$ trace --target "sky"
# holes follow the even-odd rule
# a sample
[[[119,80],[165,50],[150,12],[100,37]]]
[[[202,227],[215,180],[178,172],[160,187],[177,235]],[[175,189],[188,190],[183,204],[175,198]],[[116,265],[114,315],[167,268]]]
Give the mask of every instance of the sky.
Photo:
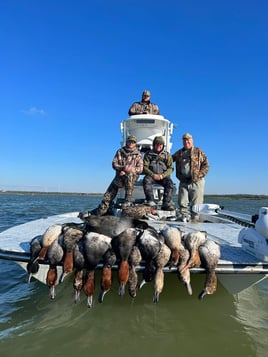
[[[182,134],[189,131],[193,136],[194,145],[201,148],[207,155],[210,167],[206,180],[205,194],[268,194],[268,161],[267,157],[268,113],[268,2],[264,0],[186,0],[74,0],[9,0],[0,2],[0,126],[0,190],[11,190],[57,192],[104,193],[114,176],[111,162],[121,142],[120,122],[128,117],[128,110],[132,103],[140,100],[142,91],[146,89],[151,91],[151,101],[159,106],[161,114],[175,125],[172,140],[172,153],[182,147]],[[178,187],[178,181],[173,173],[174,181]]]

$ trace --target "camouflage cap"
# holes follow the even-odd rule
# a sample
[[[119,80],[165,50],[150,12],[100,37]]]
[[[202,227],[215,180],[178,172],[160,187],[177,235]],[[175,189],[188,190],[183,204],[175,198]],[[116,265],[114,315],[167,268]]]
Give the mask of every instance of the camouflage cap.
[[[156,136],[153,141],[153,145],[158,144],[166,145],[165,144],[165,142],[163,137],[161,136]]]
[[[150,96],[151,94],[149,90],[144,90],[142,94],[142,96]]]
[[[185,133],[182,137],[182,139],[192,139],[192,135],[189,133]]]
[[[127,142],[130,141],[134,141],[136,144],[137,140],[136,136],[132,135],[129,135],[127,138]]]

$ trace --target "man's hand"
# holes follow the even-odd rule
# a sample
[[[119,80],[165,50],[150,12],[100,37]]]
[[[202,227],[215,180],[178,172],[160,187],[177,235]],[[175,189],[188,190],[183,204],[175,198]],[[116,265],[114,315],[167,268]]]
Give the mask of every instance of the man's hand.
[[[128,173],[132,172],[132,167],[128,165],[126,165],[124,169],[125,174],[126,173]]]
[[[163,179],[163,175],[159,174],[153,174],[152,177],[155,181],[158,181]]]

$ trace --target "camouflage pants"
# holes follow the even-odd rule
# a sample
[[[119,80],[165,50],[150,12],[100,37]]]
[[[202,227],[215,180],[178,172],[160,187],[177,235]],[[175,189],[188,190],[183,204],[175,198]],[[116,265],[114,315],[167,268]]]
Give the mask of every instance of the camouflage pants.
[[[205,180],[203,177],[202,179],[195,183],[189,184],[185,184],[187,183],[180,182],[179,187],[178,200],[178,204],[179,210],[181,215],[186,216],[190,214],[195,215],[193,214],[195,213],[191,212],[191,207],[194,205],[203,203],[204,196]]]
[[[145,196],[147,201],[154,201],[153,188],[153,184],[158,184],[164,187],[163,204],[167,204],[171,201],[173,190],[174,184],[173,186],[173,181],[168,177],[166,177],[159,181],[155,181],[151,176],[146,175],[143,180],[143,185]]]
[[[115,198],[119,190],[124,187],[125,189],[125,200],[127,201],[131,201],[135,181],[137,180],[137,175],[131,173],[131,174],[126,175],[122,176],[116,176],[111,183],[105,193],[102,201],[98,208],[101,214],[105,214],[108,210],[110,206]]]

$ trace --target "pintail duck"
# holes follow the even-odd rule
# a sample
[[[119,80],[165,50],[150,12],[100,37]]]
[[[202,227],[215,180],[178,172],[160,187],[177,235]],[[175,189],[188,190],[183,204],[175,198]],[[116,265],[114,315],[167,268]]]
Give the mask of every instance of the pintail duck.
[[[138,275],[136,271],[137,265],[138,267],[142,259],[142,257],[140,251],[138,247],[134,245],[130,254],[129,259],[130,271],[129,269],[128,287],[129,295],[134,298],[136,295],[138,284]]]
[[[194,267],[199,267],[201,264],[201,262],[199,254],[198,249],[200,245],[204,244],[207,238],[207,232],[203,231],[198,231],[196,232],[192,232],[187,234],[183,236],[184,243],[186,248],[188,249],[190,253],[190,257],[186,265],[182,268],[181,272],[182,272],[186,269]]]
[[[179,260],[177,268],[177,272],[179,280],[184,284],[186,288],[189,295],[192,295],[192,289],[190,281],[190,272],[189,268],[185,268],[182,272],[182,267],[183,269],[186,265],[190,257],[190,253],[188,249],[187,250],[183,241],[182,241],[180,246],[179,253]]]
[[[155,279],[154,286],[155,291],[154,292],[154,296],[153,301],[154,303],[158,303],[160,294],[162,292],[164,285],[164,276],[163,267],[167,264],[169,260],[171,255],[171,251],[169,247],[165,244],[161,242],[160,243],[161,247],[159,252],[155,258],[154,259],[156,267]]]
[[[58,238],[62,232],[62,225],[53,225],[49,227],[48,227],[44,234],[43,234],[41,243],[42,247],[39,253],[38,258],[38,259],[43,260],[45,259],[46,254],[49,247],[54,241],[58,239]]]
[[[165,225],[164,227],[160,229],[160,234],[162,234],[164,238],[165,242],[165,243],[171,250],[171,261],[169,267],[170,268],[174,266],[177,266],[179,259],[179,254],[181,247],[181,238],[183,233],[182,232],[179,228],[172,226]]]
[[[83,288],[84,281],[84,277],[85,259],[84,254],[83,237],[75,246],[73,251],[73,255],[74,267],[75,269],[73,281],[74,295],[74,302],[76,303],[80,301],[80,293]]]
[[[206,270],[206,277],[205,281],[204,288],[199,295],[199,299],[202,299],[205,295],[209,295],[214,294],[217,288],[217,277],[215,271],[215,269],[218,263],[220,256],[220,246],[215,242],[211,240],[207,240],[204,244],[199,247],[199,253],[202,264]]]

